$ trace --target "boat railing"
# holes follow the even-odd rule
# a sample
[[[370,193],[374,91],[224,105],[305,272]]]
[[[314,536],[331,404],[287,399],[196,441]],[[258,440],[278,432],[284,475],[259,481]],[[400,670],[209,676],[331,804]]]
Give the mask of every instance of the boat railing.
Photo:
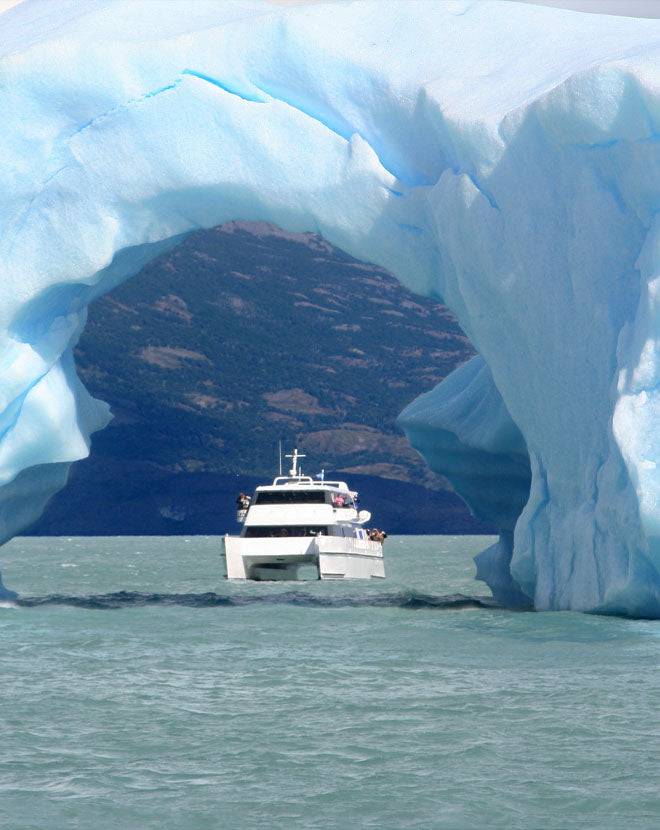
[[[310,485],[315,483],[311,477],[307,476],[278,476],[273,481],[272,486],[280,486],[288,484],[301,484]]]

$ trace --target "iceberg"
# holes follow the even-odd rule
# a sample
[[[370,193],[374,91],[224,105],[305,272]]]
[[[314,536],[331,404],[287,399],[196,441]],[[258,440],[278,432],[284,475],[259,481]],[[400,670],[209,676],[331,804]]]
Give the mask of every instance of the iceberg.
[[[446,474],[476,513],[499,524],[501,540],[478,557],[478,573],[503,603],[660,618],[660,21],[593,15],[512,2],[352,2],[281,8],[251,0],[143,3],[127,0],[28,0],[0,15],[0,91],[3,155],[0,171],[0,542],[33,522],[51,494],[64,485],[70,463],[89,453],[90,435],[109,420],[108,406],[91,398],[77,377],[71,351],[85,323],[85,307],[193,230],[235,220],[270,221],[291,232],[314,231],[360,259],[383,265],[415,292],[443,299],[454,312],[480,355],[406,409],[400,424],[433,469]]]

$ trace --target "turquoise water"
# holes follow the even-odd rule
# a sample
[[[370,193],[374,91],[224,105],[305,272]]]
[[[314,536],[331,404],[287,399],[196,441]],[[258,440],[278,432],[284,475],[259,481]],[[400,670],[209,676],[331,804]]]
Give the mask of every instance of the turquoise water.
[[[0,745],[0,826],[10,828],[625,828],[652,828],[660,822],[660,623],[572,614],[517,613],[458,599],[455,595],[486,596],[486,588],[473,580],[472,555],[489,541],[474,537],[390,537],[385,548],[387,580],[370,583],[229,584],[222,580],[217,538],[16,539],[4,548],[0,558],[5,585],[20,592],[22,604],[0,607],[0,646],[3,724]]]

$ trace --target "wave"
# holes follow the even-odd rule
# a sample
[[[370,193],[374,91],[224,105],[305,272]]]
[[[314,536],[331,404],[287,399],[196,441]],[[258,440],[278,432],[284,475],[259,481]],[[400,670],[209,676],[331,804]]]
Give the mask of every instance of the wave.
[[[224,595],[208,592],[199,594],[187,593],[149,593],[120,591],[114,593],[84,596],[68,596],[56,594],[39,597],[18,598],[12,602],[14,606],[29,608],[53,605],[60,605],[99,610],[111,610],[135,607],[154,606],[183,606],[193,608],[207,608],[216,607],[239,608],[254,605],[288,605],[304,607],[332,608],[349,607],[388,607],[412,610],[432,609],[439,610],[490,609],[502,607],[491,598],[458,594],[443,596],[428,595],[416,592],[404,592],[355,596],[319,596],[299,591],[280,592],[267,595]]]

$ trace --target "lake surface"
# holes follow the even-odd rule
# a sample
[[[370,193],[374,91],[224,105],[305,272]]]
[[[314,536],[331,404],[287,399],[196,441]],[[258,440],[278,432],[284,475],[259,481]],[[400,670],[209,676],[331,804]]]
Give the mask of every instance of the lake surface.
[[[387,579],[379,582],[226,583],[215,537],[16,539],[3,548],[0,563],[5,585],[19,592],[20,602],[0,607],[2,734],[0,742],[0,825],[4,828],[401,828],[654,828],[660,823],[660,623],[564,613],[511,612],[494,607],[484,584],[474,581],[472,556],[490,542],[484,537],[389,537],[385,547]]]

